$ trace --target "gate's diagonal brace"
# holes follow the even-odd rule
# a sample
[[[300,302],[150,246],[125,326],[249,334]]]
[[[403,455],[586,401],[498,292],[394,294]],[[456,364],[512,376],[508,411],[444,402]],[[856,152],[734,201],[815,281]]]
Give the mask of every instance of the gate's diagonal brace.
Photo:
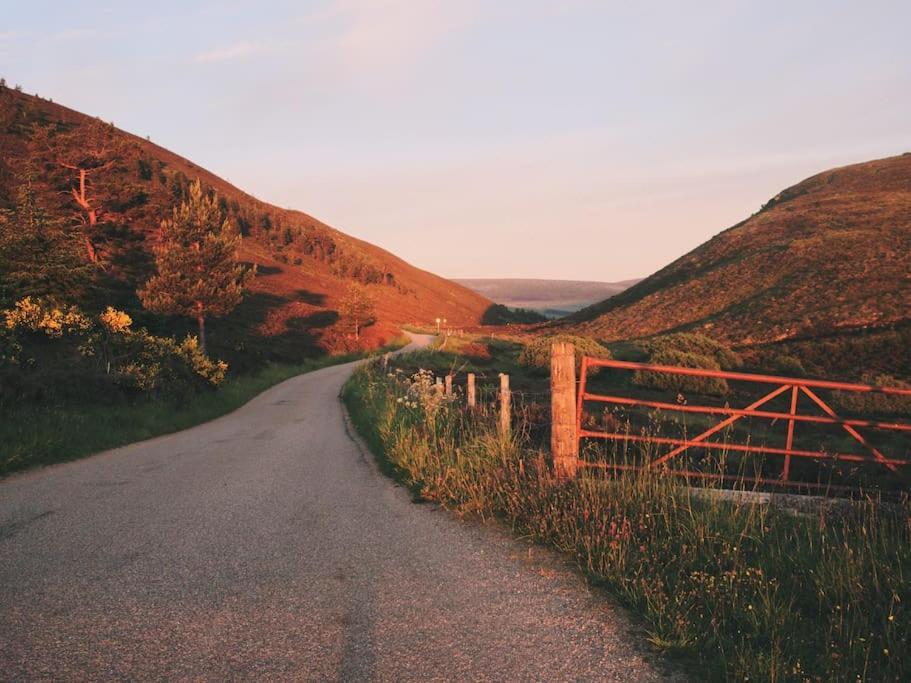
[[[888,467],[892,472],[898,473],[898,469],[895,465],[885,461],[887,460],[883,454],[876,448],[867,442],[865,438],[855,429],[852,426],[842,423],[841,426],[846,431],[856,440],[869,450],[877,460],[883,461],[884,466]],[[811,390],[805,386],[800,386],[801,390],[810,398],[825,412],[831,417],[837,419],[838,417],[834,410]]]
[[[666,454],[648,464],[647,467],[653,467],[661,465],[694,445],[694,443],[703,441],[714,434],[740,419],[743,415],[734,415],[720,422],[714,426],[690,440],[689,444],[675,448]],[[745,410],[753,410],[768,402],[789,389],[791,385],[786,384],[778,388],[746,407]]]

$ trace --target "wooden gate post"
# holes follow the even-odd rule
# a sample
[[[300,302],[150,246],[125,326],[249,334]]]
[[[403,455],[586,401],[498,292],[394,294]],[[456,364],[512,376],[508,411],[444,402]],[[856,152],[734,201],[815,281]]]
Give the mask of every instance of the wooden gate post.
[[[468,373],[467,378],[467,404],[469,408],[474,408],[476,405],[475,373]]]
[[[452,396],[452,391],[453,385],[452,386],[453,378],[451,374],[447,374],[445,378],[445,395],[448,397]]]
[[[510,399],[509,376],[501,372],[500,376],[500,419],[499,426],[501,435],[507,437],[510,435],[511,427],[511,412]]]
[[[560,478],[574,478],[578,468],[578,448],[576,410],[575,350],[571,343],[556,342],[552,344],[551,367],[551,402],[552,406],[551,451],[555,473]]]

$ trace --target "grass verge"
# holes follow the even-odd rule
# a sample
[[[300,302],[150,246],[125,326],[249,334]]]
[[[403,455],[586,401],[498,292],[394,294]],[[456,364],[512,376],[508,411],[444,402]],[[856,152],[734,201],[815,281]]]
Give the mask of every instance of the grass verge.
[[[77,459],[111,448],[182,430],[209,421],[235,410],[266,389],[294,376],[366,357],[365,352],[343,355],[327,356],[297,364],[270,364],[248,375],[241,375],[228,380],[216,390],[195,395],[190,401],[178,402],[163,398],[140,398],[132,402],[118,400],[110,402],[97,398],[78,403],[69,402],[62,405],[43,405],[29,404],[4,406],[0,428],[0,476],[32,467]],[[402,348],[409,340],[403,336],[379,352]]]
[[[728,501],[701,496],[670,478],[638,473],[611,479],[584,474],[569,483],[554,480],[542,453],[531,447],[519,422],[508,439],[497,434],[495,415],[482,410],[472,413],[433,391],[433,377],[426,371],[409,378],[393,369],[390,377],[371,365],[357,371],[342,393],[356,427],[376,451],[385,469],[418,494],[456,511],[498,519],[518,532],[570,555],[587,575],[641,615],[653,645],[697,665],[700,679],[768,681],[911,680],[911,555],[911,508],[859,504],[837,515],[797,516],[748,501]]]

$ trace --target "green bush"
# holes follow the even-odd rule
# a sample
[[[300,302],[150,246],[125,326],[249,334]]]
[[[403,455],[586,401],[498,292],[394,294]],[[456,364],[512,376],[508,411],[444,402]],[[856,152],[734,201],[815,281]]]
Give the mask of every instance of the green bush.
[[[846,413],[857,414],[898,415],[906,416],[911,415],[911,397],[891,395],[876,392],[870,393],[865,393],[842,391],[833,391],[831,401],[834,406]],[[911,383],[902,381],[890,375],[875,375],[871,373],[865,373],[862,377],[862,383],[877,386],[911,389]]]
[[[609,350],[598,342],[590,338],[562,334],[556,335],[536,337],[524,346],[518,357],[518,363],[525,367],[543,370],[549,369],[551,360],[551,345],[556,342],[565,342],[573,344],[575,348],[576,369],[577,373],[581,365],[581,358],[585,356],[603,359],[610,359],[611,355]]]
[[[650,356],[672,352],[676,352],[711,358],[718,364],[716,369],[731,370],[737,370],[743,366],[743,359],[729,347],[705,335],[698,333],[673,333],[652,338],[636,343]]]
[[[200,349],[195,337],[188,337],[182,341],[152,335],[145,329],[132,330],[130,316],[110,307],[98,317],[90,317],[75,307],[58,305],[50,299],[25,297],[13,307],[2,312],[3,331],[0,335],[0,397],[4,400],[64,398],[92,394],[105,394],[115,387],[129,393],[151,393],[183,397],[198,389],[217,386],[223,381],[227,367],[225,363],[208,358]]]
[[[842,331],[830,337],[794,340],[772,344],[754,349],[759,367],[771,369],[775,367],[776,358],[786,355],[797,358],[806,371],[805,375],[823,378],[841,379],[849,381],[858,380],[863,372],[890,375],[906,380],[911,380],[911,366],[908,362],[906,349],[911,348],[911,324],[905,323],[903,327],[895,329],[871,329],[856,331]]]
[[[727,381],[721,378],[685,376],[652,371],[642,371],[638,370],[633,373],[632,383],[640,387],[674,391],[680,393],[691,393],[722,396],[730,392]],[[668,349],[661,349],[650,356],[649,363],[656,365],[678,366],[714,370],[720,370],[721,366],[715,358],[700,354]]]
[[[774,357],[772,361],[772,368],[775,372],[786,376],[801,377],[806,376],[806,371],[803,364],[799,358],[793,355],[787,354],[782,354]]]
[[[548,319],[542,314],[532,310],[521,308],[511,308],[501,304],[492,304],[485,312],[482,317],[482,325],[532,324],[544,322]]]
[[[201,351],[196,337],[188,336],[180,343],[171,338],[156,337],[142,329],[119,337],[116,346],[116,352],[122,354],[123,361],[116,367],[114,381],[124,388],[138,392],[151,393],[163,393],[176,397],[184,397],[202,386],[216,387],[223,381],[227,367],[226,363],[212,360]]]
[[[635,342],[646,355],[648,364],[676,366],[714,370],[735,370],[741,368],[743,364],[742,357],[727,346],[700,333],[673,333]],[[632,380],[635,385],[655,389],[711,395],[725,395],[730,391],[726,380],[719,378],[692,377],[647,371],[635,371]]]

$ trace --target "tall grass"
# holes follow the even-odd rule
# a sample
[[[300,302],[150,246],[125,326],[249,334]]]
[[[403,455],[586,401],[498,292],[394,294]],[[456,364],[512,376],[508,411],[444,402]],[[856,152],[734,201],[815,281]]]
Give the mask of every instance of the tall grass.
[[[554,479],[542,453],[531,448],[520,423],[508,438],[497,433],[495,417],[482,411],[468,413],[460,404],[436,397],[398,374],[384,375],[374,365],[357,371],[343,395],[358,428],[372,444],[386,468],[418,494],[457,511],[500,520],[517,531],[572,556],[585,573],[641,615],[652,644],[697,664],[700,678],[716,680],[911,680],[911,515],[908,504],[889,508],[859,503],[838,513],[800,516],[754,503],[700,495],[672,478],[633,472],[611,479],[588,473],[566,483]]]

